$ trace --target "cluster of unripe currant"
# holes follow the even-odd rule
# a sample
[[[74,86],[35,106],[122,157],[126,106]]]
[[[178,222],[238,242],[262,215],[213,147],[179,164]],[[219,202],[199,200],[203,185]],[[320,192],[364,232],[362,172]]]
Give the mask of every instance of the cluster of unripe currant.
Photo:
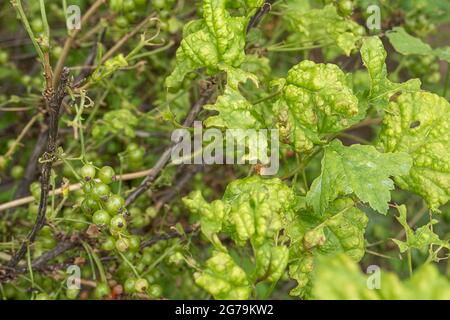
[[[130,235],[127,231],[127,220],[128,212],[124,206],[124,199],[119,195],[113,193],[109,185],[115,180],[115,172],[109,165],[98,169],[91,164],[86,164],[80,170],[81,179],[83,179],[82,186],[84,197],[80,205],[82,212],[90,218],[92,222],[100,228],[108,230],[110,234],[102,244],[103,249],[109,251],[116,249],[120,252],[125,252],[129,250],[135,251],[139,249],[140,241],[138,236]]]

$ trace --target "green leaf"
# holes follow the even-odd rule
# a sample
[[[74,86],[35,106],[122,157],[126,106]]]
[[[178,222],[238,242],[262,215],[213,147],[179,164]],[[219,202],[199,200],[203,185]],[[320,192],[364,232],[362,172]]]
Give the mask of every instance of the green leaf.
[[[185,204],[192,213],[200,214],[201,228],[218,250],[226,252],[225,248],[220,244],[217,234],[222,232],[228,236],[239,246],[244,246],[250,242],[255,258],[255,273],[247,278],[256,281],[261,281],[265,280],[275,282],[282,276],[287,266],[289,255],[289,249],[279,238],[280,232],[284,226],[283,222],[293,215],[293,207],[295,203],[295,198],[291,189],[279,179],[264,179],[258,176],[253,176],[247,178],[233,181],[227,187],[222,200],[216,200],[210,204],[206,203],[198,192],[192,193],[189,198],[184,198]]]
[[[445,47],[433,49],[431,46],[423,42],[422,40],[407,33],[403,27],[395,27],[390,31],[386,33],[386,34],[390,42],[396,51],[404,55],[432,55],[436,56],[440,59],[450,62],[450,47]]]
[[[336,7],[330,4],[320,9],[312,9],[306,10],[297,8],[298,3],[292,3],[289,7],[285,17],[290,23],[292,29],[296,32],[294,38],[291,42],[318,42],[325,45],[335,44],[346,56],[350,55],[351,51],[357,47],[357,43],[364,32],[363,28],[349,18],[344,18],[337,13]]]
[[[448,134],[450,126],[450,105],[447,100],[432,93],[421,91],[413,93],[405,93],[399,96],[396,101],[390,103],[384,118],[380,135],[380,144],[386,152],[406,152],[413,158],[413,165],[409,173],[396,177],[397,184],[402,188],[416,193],[422,196],[432,210],[437,211],[439,207],[449,201],[450,193],[450,135]]]
[[[212,243],[216,244],[216,247],[221,248],[219,241],[217,241],[215,237],[222,229],[223,220],[228,209],[222,201],[213,201],[211,204],[205,201],[200,191],[194,191],[187,197],[183,198],[184,205],[188,208],[191,213],[198,215],[200,219],[201,229],[204,234],[208,237]]]
[[[294,243],[291,248],[291,261],[289,265],[289,276],[297,281],[297,287],[292,290],[290,294],[296,296],[307,297],[312,283],[311,280],[314,276],[314,270],[317,257],[332,255],[338,252],[344,252],[355,261],[359,261],[363,257],[365,250],[365,244],[364,235],[368,220],[364,212],[354,207],[354,202],[348,198],[335,200],[323,215],[307,210],[300,213],[297,221],[288,230],[288,235]],[[300,243],[295,239],[301,239]]]
[[[327,257],[319,260],[312,293],[312,299],[329,300],[426,300],[430,299],[435,300],[450,300],[450,282],[447,277],[441,275],[435,265],[431,264],[426,264],[415,271],[412,277],[403,282],[394,274],[386,271],[380,270],[380,284],[379,288],[369,289],[368,285],[373,283],[372,279],[377,274],[363,274],[356,263],[343,254],[332,257]]]
[[[223,70],[227,72],[227,84],[223,94],[219,96],[214,104],[205,105],[203,109],[218,111],[218,115],[207,118],[204,123],[206,127],[215,127],[233,129],[258,129],[263,127],[264,121],[261,114],[252,105],[252,104],[243,97],[238,88],[239,83],[244,83],[247,79],[251,79],[257,85],[257,78],[252,74],[239,69],[223,66]]]
[[[353,193],[362,201],[367,203],[374,209],[383,214],[387,213],[390,196],[390,190],[394,189],[394,182],[388,177],[403,175],[407,174],[412,164],[412,160],[408,154],[403,152],[391,153],[380,153],[373,146],[353,145],[349,147],[344,147],[340,141],[335,140],[327,146],[322,161],[322,168],[320,176],[313,181],[311,188],[307,195],[307,202],[312,205],[315,211],[322,214],[326,209],[329,203],[339,195],[348,195]]]
[[[403,27],[394,27],[392,30],[387,32],[386,35],[394,48],[398,52],[404,55],[427,55],[432,54],[433,49],[429,45],[425,43],[420,39],[413,36],[407,33]]]
[[[216,299],[229,299],[244,300],[249,298],[251,291],[251,287],[247,278],[246,272],[235,263],[229,254],[215,251],[213,255],[206,263],[206,268],[200,273],[194,273],[195,283],[210,293]]]
[[[285,246],[272,246],[267,243],[259,247],[255,248],[256,266],[256,273],[257,281],[266,280],[271,282],[275,282],[279,280],[284,273],[286,269],[288,263],[289,257],[289,249]]]
[[[245,31],[248,20],[246,17],[232,17],[229,12],[225,9],[225,0],[203,0],[203,19],[185,27],[184,33],[184,37],[176,54],[176,66],[172,73],[166,80],[167,87],[176,87],[180,85],[186,74],[200,68],[205,67],[211,75],[219,71],[219,64],[223,64],[236,67],[240,65],[244,60],[245,56],[244,48],[245,44]]]
[[[282,95],[275,105],[275,112],[278,116],[277,125],[280,131],[280,139],[285,143],[292,145],[298,153],[311,150],[315,144],[323,143],[322,139],[325,135],[337,132],[348,127],[357,121],[359,112],[357,99],[352,90],[347,83],[347,78],[343,71],[337,66],[332,64],[317,64],[311,61],[305,60],[290,69],[282,87]]]
[[[269,240],[273,241],[282,227],[282,221],[285,214],[291,210],[293,204],[294,196],[291,189],[280,180],[276,178],[272,179],[264,179],[258,176],[253,176],[248,178],[234,181],[227,186],[223,199],[231,208],[230,214],[228,215],[227,228],[228,232],[236,242],[242,245],[249,239],[255,245],[262,245],[265,241]]]
[[[404,83],[392,83],[387,77],[387,71],[385,63],[386,56],[387,54],[381,41],[377,36],[363,38],[363,43],[361,49],[362,60],[368,71],[370,80],[370,86],[369,101],[376,105],[378,108],[385,109],[387,106],[390,97],[399,91],[416,91],[420,89],[420,80],[416,79],[412,79]]]
[[[400,216],[396,217],[399,222],[404,228],[406,237],[406,241],[401,241],[397,239],[392,239],[398,246],[402,254],[409,249],[413,248],[418,249],[422,249],[429,246],[433,244],[439,246],[446,247],[444,248],[450,249],[450,244],[446,241],[441,240],[438,235],[433,232],[432,228],[433,224],[437,223],[437,220],[433,220],[427,224],[423,226],[418,228],[414,231],[412,230],[407,221],[407,212],[406,207],[403,205],[397,208]]]

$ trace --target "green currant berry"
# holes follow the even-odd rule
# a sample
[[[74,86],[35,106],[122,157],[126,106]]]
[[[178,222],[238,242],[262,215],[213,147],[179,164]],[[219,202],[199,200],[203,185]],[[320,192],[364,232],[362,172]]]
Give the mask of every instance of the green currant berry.
[[[135,287],[136,279],[134,278],[129,278],[125,281],[124,286],[124,291],[129,294],[134,293],[135,291]]]
[[[40,293],[36,295],[35,300],[51,300],[48,294],[44,293]]]
[[[95,296],[97,299],[101,299],[110,294],[110,288],[107,283],[98,283],[95,290]]]
[[[99,199],[105,201],[106,201],[111,192],[109,186],[101,182],[98,182],[94,184],[92,192],[93,196],[97,199]]]
[[[133,11],[136,8],[134,0],[124,0],[123,7],[124,11],[129,12]]]
[[[110,222],[110,227],[111,229],[121,231],[126,229],[127,225],[126,219],[121,215],[117,215],[113,217]]]
[[[112,195],[106,202],[105,207],[108,212],[112,214],[116,214],[120,212],[120,211],[123,207],[124,203],[124,199],[118,195]]]
[[[133,150],[128,153],[128,158],[130,162],[138,162],[142,161],[144,155],[144,151],[142,148],[138,148],[138,149]]]
[[[155,218],[157,214],[157,210],[153,207],[148,207],[145,212],[147,216],[148,215],[151,218]]]
[[[0,51],[0,65],[3,65],[7,63],[9,58],[8,55],[9,54],[5,51]]]
[[[30,191],[33,197],[37,200],[41,199],[40,198],[41,192],[41,187],[39,182],[33,182],[30,186]]]
[[[115,244],[116,249],[120,252],[125,252],[129,249],[130,243],[128,239],[124,238],[121,238],[117,240]]]
[[[92,219],[93,223],[97,225],[102,226],[108,225],[111,219],[108,213],[104,210],[97,210],[93,215]]]
[[[155,298],[160,298],[162,295],[162,287],[160,285],[154,284],[155,285],[151,285],[148,290],[148,295],[152,298],[157,299]]]
[[[90,197],[85,197],[80,206],[82,211],[86,214],[90,216],[91,215],[99,208],[99,206],[96,200]]]
[[[147,252],[143,253],[143,254],[141,258],[141,260],[145,265],[149,265],[153,262],[153,258],[151,254],[152,253]]]
[[[91,182],[86,182],[82,184],[82,189],[84,193],[84,194],[89,195],[92,193],[93,187],[93,183]]]
[[[149,224],[150,220],[149,217],[141,215],[137,215],[139,216],[132,216],[131,221],[131,225],[135,228],[140,228],[144,227]]]
[[[39,33],[43,32],[44,28],[44,26],[42,20],[38,18],[36,18],[31,21],[31,26],[34,32]]]
[[[139,146],[135,143],[129,143],[127,146],[126,151],[129,152],[133,150],[135,150],[139,148]]]
[[[129,27],[128,26],[129,23],[126,17],[124,16],[120,16],[115,19],[115,23],[118,27],[123,28]]]
[[[123,0],[110,0],[110,6],[112,11],[116,12],[120,12],[123,8]]]
[[[44,249],[51,249],[55,247],[56,245],[56,240],[51,236],[47,236],[40,238],[40,241],[39,241]]]
[[[147,280],[143,278],[140,278],[136,280],[135,284],[135,288],[136,292],[142,293],[147,291],[148,287],[149,287],[148,284]]]
[[[40,235],[45,236],[52,236],[53,234],[51,227],[47,225],[46,225],[44,226],[43,226],[39,233]]]
[[[105,166],[101,168],[98,174],[98,178],[104,183],[106,184],[110,184],[115,178],[115,173],[113,168],[109,166]]]
[[[17,180],[23,177],[24,172],[24,168],[22,166],[18,165],[14,166],[13,166],[11,170],[11,176],[16,180]]]
[[[107,237],[105,241],[104,241],[102,245],[102,249],[106,251],[112,251],[115,247],[115,239],[113,237],[109,236],[110,237]]]
[[[3,156],[0,156],[0,173],[5,170],[5,169],[8,165],[9,162],[7,158]]]
[[[95,177],[96,171],[95,167],[94,166],[90,164],[85,164],[80,170],[80,174],[82,178],[86,181],[90,181],[91,180]]]
[[[67,289],[66,291],[66,295],[68,299],[73,300],[77,298],[79,294],[80,290],[75,288],[71,289]]]
[[[140,240],[139,236],[135,235],[131,236],[130,236],[129,240],[130,246],[130,251],[135,252],[139,251],[140,245]]]

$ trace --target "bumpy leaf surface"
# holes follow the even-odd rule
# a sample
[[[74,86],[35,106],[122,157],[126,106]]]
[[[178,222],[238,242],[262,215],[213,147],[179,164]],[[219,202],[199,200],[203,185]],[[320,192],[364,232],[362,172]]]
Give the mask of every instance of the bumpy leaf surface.
[[[412,191],[422,196],[432,210],[438,210],[439,206],[448,202],[450,194],[450,105],[447,100],[432,93],[423,91],[412,93],[405,93],[399,96],[396,101],[390,103],[384,118],[380,137],[380,141],[386,152],[406,152],[413,158],[413,166],[409,173],[396,177],[396,181],[401,188]]]
[[[230,66],[238,66],[244,61],[245,55],[244,49],[245,43],[245,31],[248,19],[245,17],[233,17],[225,8],[226,0],[203,0],[203,19],[195,21],[185,26],[183,39],[176,53],[176,66],[173,72],[166,80],[167,87],[177,87],[183,80],[186,74],[199,68],[206,67],[210,74],[218,71],[219,64],[224,64]]]
[[[317,64],[311,61],[305,60],[290,69],[282,87],[282,97],[276,102],[275,111],[279,115],[278,124],[282,141],[293,146],[297,152],[304,152],[312,149],[314,145],[322,143],[322,138],[327,134],[334,133],[348,127],[354,122],[359,111],[358,106],[358,100],[347,83],[347,78],[343,71],[337,66],[332,64]]]
[[[290,292],[291,295],[305,297],[309,295],[311,287],[311,279],[313,278],[316,259],[321,256],[325,256],[334,254],[338,252],[343,252],[356,261],[358,261],[363,257],[365,250],[364,234],[368,219],[364,212],[354,207],[354,202],[350,199],[339,199],[333,202],[323,215],[307,210],[300,212],[296,222],[292,227],[288,229],[288,235],[294,242],[291,248],[291,261],[289,265],[289,276],[297,281],[297,287]],[[302,239],[299,244],[296,239]]]
[[[364,32],[359,25],[350,19],[340,16],[334,6],[330,4],[321,9],[300,10],[297,8],[287,11],[287,18],[291,21],[292,29],[297,32],[296,37],[300,38],[300,42],[315,41],[326,44],[333,44],[339,47],[347,56],[356,47],[357,41],[361,38],[361,34]]]
[[[251,287],[247,278],[245,271],[237,265],[229,254],[222,252],[214,252],[212,257],[206,262],[206,268],[200,273],[195,273],[195,283],[213,295],[215,299],[231,299],[244,300],[249,298],[251,291]]]
[[[293,216],[292,207],[295,199],[292,190],[279,179],[263,179],[256,176],[234,181],[228,185],[222,200],[216,200],[209,205],[197,191],[183,200],[192,213],[199,214],[202,232],[206,235],[219,251],[228,256],[227,249],[221,244],[217,234],[223,232],[233,239],[238,246],[244,246],[247,242],[251,243],[255,258],[255,271],[247,277],[253,281],[267,280],[272,282],[276,281],[284,274],[289,258],[289,250],[287,246],[277,244],[276,240],[288,216]],[[216,268],[209,267],[205,273],[211,277],[215,277]],[[217,298],[218,294],[202,282],[201,286],[210,292]],[[234,291],[229,293],[228,297],[237,293]]]

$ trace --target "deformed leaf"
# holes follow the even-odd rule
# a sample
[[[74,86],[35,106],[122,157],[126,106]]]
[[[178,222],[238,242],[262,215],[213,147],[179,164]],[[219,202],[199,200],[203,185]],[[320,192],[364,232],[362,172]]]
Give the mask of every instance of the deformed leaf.
[[[304,211],[299,214],[298,221],[289,229],[288,234],[294,242],[290,249],[291,259],[289,266],[289,276],[297,281],[297,287],[292,290],[290,294],[295,296],[308,297],[310,290],[317,257],[332,255],[340,252],[344,252],[355,261],[359,261],[363,257],[365,250],[365,244],[364,235],[368,220],[364,212],[354,207],[354,202],[348,198],[335,200],[323,215],[310,211]],[[303,239],[298,245],[296,239]]]
[[[352,90],[348,85],[346,75],[338,66],[331,64],[317,64],[311,61],[305,60],[290,69],[282,87],[282,96],[275,104],[275,111],[278,115],[277,125],[280,130],[280,139],[284,142],[293,146],[297,152],[304,152],[312,149],[314,145],[323,143],[322,139],[325,135],[337,132],[348,127],[358,120],[358,101]]]
[[[389,105],[383,121],[382,129],[380,135],[380,144],[386,152],[406,152],[413,158],[413,165],[409,173],[396,177],[397,184],[402,188],[417,193],[423,197],[431,209],[436,211],[442,205],[449,201],[450,193],[450,105],[447,100],[432,93],[422,91],[411,93],[404,93],[398,97],[396,101],[392,101]]]
[[[203,0],[203,19],[185,27],[184,33],[184,37],[176,54],[176,66],[172,73],[166,80],[167,87],[177,87],[183,80],[186,74],[197,69],[204,67],[211,73],[219,72],[218,67],[220,63],[231,66],[238,66],[244,61],[245,55],[244,49],[245,43],[245,31],[248,19],[245,17],[233,17],[225,8],[226,0]]]
[[[229,299],[244,300],[249,298],[251,291],[251,287],[246,275],[245,271],[236,264],[228,253],[215,251],[210,259],[206,263],[206,268],[200,273],[194,273],[195,283],[210,293],[216,299]]]
[[[286,17],[290,22],[291,28],[296,31],[295,37],[300,39],[301,42],[309,41],[322,43],[327,45],[334,44],[348,56],[351,52],[357,46],[357,42],[365,31],[358,24],[349,18],[345,18],[339,15],[334,5],[330,4],[320,9],[307,9],[294,7],[300,4],[294,3],[289,5]]]

